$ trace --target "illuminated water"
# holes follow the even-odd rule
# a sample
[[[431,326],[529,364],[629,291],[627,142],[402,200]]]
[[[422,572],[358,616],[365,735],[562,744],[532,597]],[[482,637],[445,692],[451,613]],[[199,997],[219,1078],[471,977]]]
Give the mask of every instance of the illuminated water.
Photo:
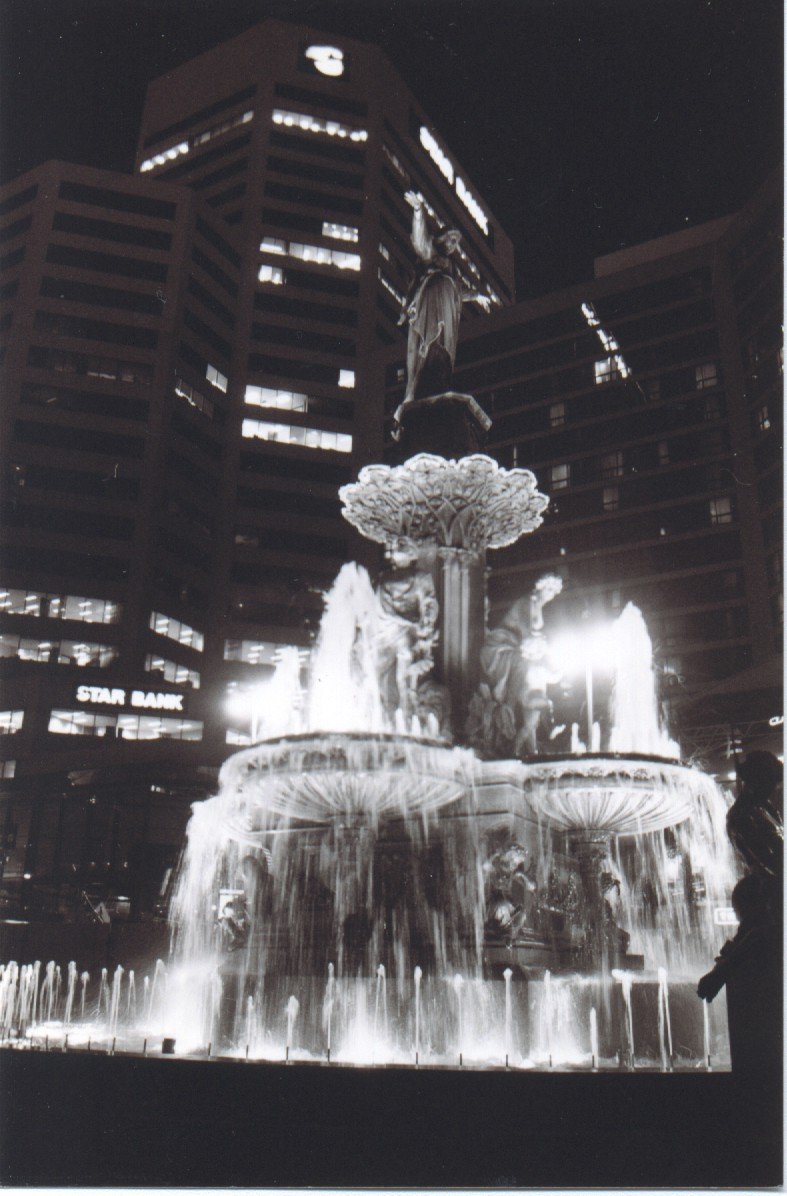
[[[254,724],[263,741],[232,756],[222,769],[219,795],[194,807],[170,913],[173,953],[144,974],[118,968],[90,978],[71,961],[63,981],[62,965],[8,963],[0,975],[0,1033],[7,1039],[44,1040],[99,1049],[157,1049],[165,1036],[177,1039],[177,1050],[293,1062],[310,1059],[341,1063],[545,1068],[726,1067],[728,1063],[723,997],[708,1010],[693,991],[720,945],[713,911],[727,904],[735,874],[725,832],[725,801],[709,779],[678,764],[677,747],[659,726],[648,634],[637,608],[627,607],[616,628],[614,710],[607,755],[488,764],[438,738],[437,728],[384,709],[379,689],[379,602],[363,569],[345,565],[331,595],[305,685],[297,652],[284,652],[269,688],[254,708]],[[491,861],[498,835],[515,813],[534,897],[528,935],[543,951],[532,963],[517,937],[496,941],[496,963],[488,962]],[[590,914],[584,895],[554,897],[552,889],[583,842],[597,850],[596,869],[614,878],[605,898],[608,916],[631,937],[617,968],[582,951]],[[489,814],[490,792],[512,815]]]

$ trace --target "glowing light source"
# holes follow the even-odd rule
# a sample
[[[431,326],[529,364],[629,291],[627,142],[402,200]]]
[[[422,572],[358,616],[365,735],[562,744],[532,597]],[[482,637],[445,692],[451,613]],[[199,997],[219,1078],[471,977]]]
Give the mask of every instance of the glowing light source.
[[[328,45],[312,45],[305,50],[305,57],[312,62],[315,69],[320,73],[329,77],[340,77],[344,72],[344,55],[342,50],[336,47]]]

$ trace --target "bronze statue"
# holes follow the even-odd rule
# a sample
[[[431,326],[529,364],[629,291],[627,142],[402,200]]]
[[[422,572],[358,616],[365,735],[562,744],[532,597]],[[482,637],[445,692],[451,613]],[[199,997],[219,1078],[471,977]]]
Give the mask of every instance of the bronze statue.
[[[429,231],[422,197],[410,190],[405,197],[414,210],[411,239],[417,258],[416,271],[399,321],[409,325],[407,355],[407,383],[404,404],[448,389],[455,361],[462,304],[474,300],[488,312],[492,303],[488,295],[464,289],[457,261],[461,235],[456,228],[447,228],[433,236]]]

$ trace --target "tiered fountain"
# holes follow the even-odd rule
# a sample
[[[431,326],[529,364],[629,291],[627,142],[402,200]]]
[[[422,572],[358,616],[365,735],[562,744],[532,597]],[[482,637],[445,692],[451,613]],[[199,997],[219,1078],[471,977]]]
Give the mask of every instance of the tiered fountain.
[[[259,740],[224,763],[218,796],[194,807],[171,910],[172,960],[132,998],[121,974],[102,978],[96,1010],[84,1012],[86,978],[7,967],[0,983],[0,1027],[72,1034],[177,1039],[177,1049],[281,1060],[528,1067],[717,1066],[725,1062],[723,1015],[699,1002],[689,988],[716,951],[714,909],[726,905],[734,874],[724,832],[724,800],[707,775],[679,763],[677,747],[660,731],[647,633],[640,612],[629,606],[617,622],[613,709],[605,745],[591,718],[586,748],[574,727],[571,750],[551,755],[549,688],[558,678],[544,624],[544,606],[560,593],[561,579],[545,576],[492,631],[485,618],[485,552],[513,543],[539,526],[548,503],[528,469],[504,469],[479,450],[490,421],[472,397],[434,386],[422,379],[398,413],[398,464],[368,466],[340,492],[347,521],[386,550],[387,564],[375,588],[363,569],[346,564],[331,591],[305,679],[297,650],[284,650],[258,723]]]

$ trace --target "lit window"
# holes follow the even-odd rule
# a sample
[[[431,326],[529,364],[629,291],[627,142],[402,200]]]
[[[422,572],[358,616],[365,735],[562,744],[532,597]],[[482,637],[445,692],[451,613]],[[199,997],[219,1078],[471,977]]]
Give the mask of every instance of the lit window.
[[[560,464],[552,467],[550,472],[551,486],[552,490],[557,490],[567,488],[570,483],[570,464]]]
[[[405,298],[387,278],[378,267],[378,277],[382,285],[401,306],[404,306],[405,302]]]
[[[288,251],[288,244],[286,240],[270,236],[265,236],[260,243],[260,249],[262,252],[273,253],[281,255],[285,255]]]
[[[316,134],[322,134],[341,139],[347,139],[357,142],[365,142],[369,138],[366,130],[348,126],[338,121],[320,118],[311,115],[278,109],[273,109],[272,119],[275,124]]]
[[[658,460],[660,465],[664,465],[669,464],[670,460],[669,442],[663,441],[658,443]]]
[[[549,423],[552,428],[562,426],[565,422],[565,405],[562,401],[551,405],[549,409]]]
[[[391,256],[390,252],[384,244],[381,241],[378,246],[378,250],[382,257],[387,261],[391,261]]]
[[[189,152],[189,145],[186,140],[154,155],[150,158],[142,162],[140,166],[140,172],[146,172],[163,165]]]
[[[246,747],[252,745],[252,738],[250,733],[241,732],[233,728],[229,728],[226,732],[225,741],[228,745],[238,747]]]
[[[206,377],[209,382],[226,394],[228,384],[228,378],[209,363],[206,370]]]
[[[323,265],[331,265],[341,269],[359,271],[361,267],[361,260],[359,255],[345,251],[330,249],[326,247],[291,242],[289,246],[289,255],[294,258],[308,262]]]
[[[250,385],[245,388],[244,401],[250,405],[302,412],[306,412],[308,408],[308,395],[286,390]]]
[[[615,486],[603,488],[603,509],[606,511],[614,511],[618,509],[619,505],[619,488]]]
[[[242,426],[242,437],[247,438],[258,438],[264,440],[299,445],[303,447],[342,452],[352,452],[352,436],[348,434],[296,425],[272,423],[244,418]]]
[[[214,403],[208,398],[204,396],[201,392],[187,384],[182,379],[178,379],[175,386],[175,393],[203,414],[209,419],[213,419],[214,413]]]
[[[249,122],[253,119],[254,114],[253,110],[249,110],[238,116],[230,120],[203,132],[197,135],[193,139],[193,144],[195,148],[207,142],[232,129]]]
[[[623,455],[622,451],[618,451],[604,455],[601,459],[601,472],[602,478],[607,479],[621,477],[623,476]]]
[[[0,776],[4,779],[9,779],[15,777],[16,764],[16,760],[6,760],[0,763]]]
[[[204,635],[187,624],[179,621],[159,612],[151,611],[149,626],[152,631],[201,652],[204,650]]]
[[[258,274],[258,281],[265,283],[270,283],[276,285],[283,285],[285,281],[284,271],[280,268],[267,264],[263,264],[260,268]]]
[[[767,405],[762,405],[757,411],[756,415],[757,427],[760,432],[765,432],[771,429],[771,422],[769,414],[769,410]]]
[[[730,523],[732,522],[732,509],[731,500],[728,496],[719,498],[711,499],[709,503],[710,518],[711,524],[716,525]]]
[[[359,239],[359,229],[355,227],[324,221],[322,227],[322,236],[357,243]]]
[[[619,378],[625,377],[626,375],[621,368],[621,358],[617,356],[611,356],[599,361],[594,362],[594,369],[595,381],[597,385],[601,385],[610,383]]]
[[[695,377],[696,389],[704,389],[716,386],[718,381],[717,371],[717,367],[715,363],[706,363],[695,367]]]
[[[343,368],[339,370],[338,385],[342,388],[355,388],[355,370]]]
[[[24,710],[7,710],[5,711],[0,711],[0,735],[9,735],[14,734],[20,731],[22,727],[24,719]]]
[[[199,689],[201,680],[200,673],[185,666],[157,655],[147,654],[145,661],[145,671],[159,673],[166,682],[176,685],[187,685],[195,689]]]

